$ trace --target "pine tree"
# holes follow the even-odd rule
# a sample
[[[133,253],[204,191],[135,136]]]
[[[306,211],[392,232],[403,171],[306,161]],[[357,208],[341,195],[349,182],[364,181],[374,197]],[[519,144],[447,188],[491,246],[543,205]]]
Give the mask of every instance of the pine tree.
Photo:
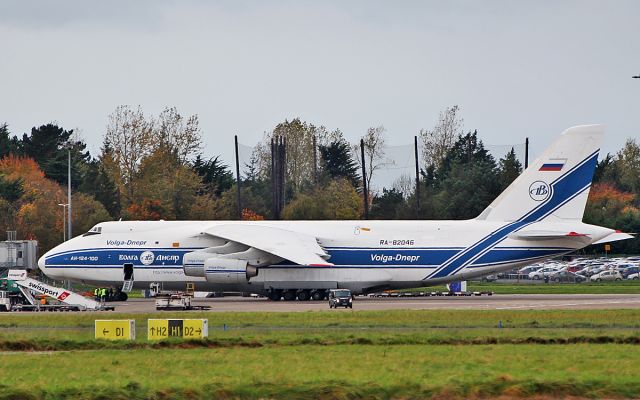
[[[522,165],[516,157],[515,153],[514,148],[510,148],[512,149],[504,156],[506,157],[500,159],[499,164],[499,178],[501,186],[501,190],[506,189],[522,172]]]
[[[342,140],[338,141],[335,141],[325,146],[319,146],[323,170],[324,174],[330,179],[343,178],[348,180],[354,187],[358,186],[360,179],[357,166],[350,152],[350,146],[346,141]]]
[[[210,159],[205,162],[200,155],[198,155],[195,160],[192,166],[193,170],[202,178],[202,181],[206,188],[207,192],[215,195],[215,197],[220,197],[223,192],[231,188],[235,181],[233,175],[228,166],[223,164],[219,159],[219,156]]]

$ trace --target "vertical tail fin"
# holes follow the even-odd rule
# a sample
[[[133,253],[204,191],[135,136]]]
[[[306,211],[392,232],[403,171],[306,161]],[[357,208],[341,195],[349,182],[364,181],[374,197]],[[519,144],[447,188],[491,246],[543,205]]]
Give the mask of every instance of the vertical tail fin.
[[[540,221],[551,216],[562,219],[575,220],[582,220],[604,130],[603,125],[586,125],[569,128],[499,196],[483,212],[477,219],[500,221]]]

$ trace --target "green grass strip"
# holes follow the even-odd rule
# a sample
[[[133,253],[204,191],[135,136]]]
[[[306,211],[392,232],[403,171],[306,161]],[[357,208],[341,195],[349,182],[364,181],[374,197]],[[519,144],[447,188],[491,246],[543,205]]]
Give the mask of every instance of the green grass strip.
[[[549,347],[534,345],[435,346],[353,345],[239,348],[157,349],[142,349],[47,353],[8,353],[3,355],[3,375],[0,399],[20,398],[45,399],[72,398],[98,399],[231,398],[246,399],[269,398],[304,399],[385,399],[401,398],[450,399],[495,397],[522,398],[537,396],[587,398],[635,398],[640,396],[640,383],[636,372],[640,366],[640,347],[621,344],[578,344]]]

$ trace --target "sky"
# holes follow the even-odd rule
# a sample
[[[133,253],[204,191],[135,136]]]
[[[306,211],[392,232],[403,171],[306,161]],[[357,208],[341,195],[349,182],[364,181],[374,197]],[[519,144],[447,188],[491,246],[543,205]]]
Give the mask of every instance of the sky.
[[[579,124],[601,123],[606,125],[604,152],[617,152],[628,138],[640,136],[640,79],[630,78],[640,73],[640,1],[443,1],[275,1],[63,0],[57,1],[3,0],[0,4],[0,123],[6,122],[13,134],[21,135],[35,126],[54,121],[67,129],[78,129],[94,156],[98,154],[109,115],[119,105],[141,106],[146,113],[156,115],[167,106],[176,106],[183,115],[199,115],[206,157],[220,155],[229,165],[233,165],[233,136],[237,134],[241,143],[253,146],[280,121],[297,117],[330,130],[339,129],[354,143],[372,126],[384,125],[390,145],[410,144],[421,129],[433,128],[442,109],[458,104],[466,130],[477,130],[484,143],[493,145],[519,143],[530,137],[532,157],[539,153],[564,129]]]

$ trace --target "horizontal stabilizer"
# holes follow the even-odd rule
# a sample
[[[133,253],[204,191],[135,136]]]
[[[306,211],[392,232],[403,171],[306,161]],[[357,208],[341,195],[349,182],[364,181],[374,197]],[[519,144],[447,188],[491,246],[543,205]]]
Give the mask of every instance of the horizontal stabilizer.
[[[616,241],[625,240],[634,238],[635,237],[631,234],[620,232],[615,232],[598,241],[597,241],[592,244],[601,244],[608,243]]]
[[[577,239],[584,239],[589,237],[588,235],[572,231],[571,232],[563,231],[535,230],[530,231],[524,231],[513,233],[509,237],[513,239],[526,240],[547,240],[570,239],[574,238]]]

